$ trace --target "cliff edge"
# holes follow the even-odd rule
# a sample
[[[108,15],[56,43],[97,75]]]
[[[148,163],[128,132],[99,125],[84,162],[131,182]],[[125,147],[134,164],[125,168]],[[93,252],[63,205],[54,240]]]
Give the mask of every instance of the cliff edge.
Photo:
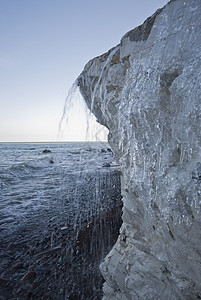
[[[104,289],[104,300],[152,299],[201,299],[201,131],[200,114],[201,92],[201,57],[200,53],[201,37],[201,0],[175,0],[170,2],[138,27],[125,34],[118,45],[105,54],[91,60],[77,79],[78,86],[88,106],[96,116],[98,121],[109,128],[109,142],[121,167],[122,177],[123,212],[123,223],[116,243],[101,265],[101,271],[105,279]]]

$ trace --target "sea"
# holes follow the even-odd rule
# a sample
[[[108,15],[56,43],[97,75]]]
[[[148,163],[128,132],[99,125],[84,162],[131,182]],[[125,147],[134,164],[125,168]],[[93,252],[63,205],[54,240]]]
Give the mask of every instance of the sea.
[[[71,193],[74,198],[73,203],[68,199],[68,208],[69,216],[65,216],[67,219],[72,213],[72,218],[75,218],[75,211],[81,209],[85,211],[84,203],[87,207],[88,212],[90,214],[89,203],[85,201],[80,204],[76,197],[76,192],[82,193],[81,189],[85,189],[84,185],[86,180],[89,181],[90,175],[93,182],[94,191],[92,204],[100,187],[100,179],[93,181],[99,171],[104,170],[105,177],[113,169],[118,168],[115,162],[111,151],[107,143],[103,142],[65,142],[61,143],[57,142],[54,143],[0,143],[0,234],[10,235],[15,228],[38,210],[47,209],[53,204],[61,209],[59,213],[63,212],[62,206]]]
[[[120,178],[118,167],[108,143],[104,142],[57,142],[53,143],[0,143],[0,282],[1,286],[0,299],[60,299],[102,299],[102,282],[99,265],[102,260],[111,249],[117,238],[121,222],[121,211]]]

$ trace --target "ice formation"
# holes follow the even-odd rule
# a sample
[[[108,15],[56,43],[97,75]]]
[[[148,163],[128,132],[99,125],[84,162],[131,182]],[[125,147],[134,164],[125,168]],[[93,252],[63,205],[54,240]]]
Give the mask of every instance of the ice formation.
[[[93,107],[93,111],[99,122],[109,128],[109,142],[121,167],[122,177],[123,213],[123,222],[118,240],[101,265],[101,271],[105,279],[104,290],[104,298],[109,300],[148,299],[201,299],[201,135],[200,110],[201,88],[201,57],[200,53],[201,37],[201,0],[171,0],[164,8],[160,9],[140,26],[125,34],[118,45],[105,54],[91,60],[77,79],[78,86],[89,108]]]

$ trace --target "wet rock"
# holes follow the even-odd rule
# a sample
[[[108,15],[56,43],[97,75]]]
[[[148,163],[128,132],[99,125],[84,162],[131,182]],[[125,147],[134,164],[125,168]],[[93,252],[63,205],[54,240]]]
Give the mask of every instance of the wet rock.
[[[69,209],[62,206],[62,214],[57,202],[49,209],[45,208],[41,211],[35,211],[29,218],[26,223],[22,223],[18,231],[12,233],[12,237],[5,240],[4,258],[0,262],[1,270],[16,270],[16,272],[5,275],[6,281],[3,276],[0,282],[2,289],[0,298],[5,299],[14,299],[14,297],[21,299],[42,299],[43,295],[48,295],[48,299],[68,299],[68,296],[73,290],[77,292],[78,299],[101,299],[102,292],[101,289],[102,284],[101,277],[99,270],[99,263],[102,258],[103,254],[109,251],[105,248],[109,242],[108,236],[101,245],[96,243],[96,239],[101,243],[100,235],[104,236],[105,233],[104,226],[108,229],[109,223],[116,232],[116,238],[118,231],[113,222],[106,221],[104,216],[99,227],[100,216],[97,216],[97,221],[94,228],[88,224],[88,215],[80,213],[79,218],[79,230],[75,227],[73,222],[74,218],[70,219],[65,218],[69,215]],[[110,175],[107,170],[101,169],[103,176],[97,178],[102,187],[97,191],[102,197],[105,204],[109,201],[113,203],[110,197],[115,195],[115,199],[121,204],[120,189],[120,181],[117,173]],[[78,197],[83,201],[91,202],[91,196],[94,191],[94,183],[96,182],[93,173],[87,176],[84,180],[84,184],[78,188],[75,196],[73,184],[71,188],[71,196],[70,201],[75,202]],[[83,240],[82,246],[77,239],[78,231],[83,227],[84,230],[80,236]],[[90,217],[98,212],[95,206],[93,210],[89,207]],[[91,254],[92,238],[93,237],[95,245],[92,256]],[[8,251],[7,246],[12,241],[16,241],[16,246],[14,242]],[[117,182],[118,190],[113,188],[113,182]],[[95,233],[97,229],[103,229],[101,233]],[[120,211],[119,210],[118,219],[121,223]],[[106,185],[108,192],[113,195],[104,192]],[[61,230],[62,226],[69,230]],[[77,205],[74,212],[77,215]],[[89,250],[85,252],[86,245]],[[88,289],[88,285],[94,287]],[[47,205],[52,205],[49,201]],[[51,294],[48,294],[50,288]]]
[[[106,153],[108,151],[102,148],[101,151],[101,153]]]
[[[23,268],[23,264],[20,262],[19,262],[15,264],[12,269],[17,270]]]
[[[45,149],[44,148],[43,153],[51,153],[51,150],[47,149]]]
[[[21,279],[21,281],[24,281],[31,280],[36,276],[36,272],[32,271],[30,271],[26,273]]]
[[[105,163],[104,162],[103,167],[111,167],[111,164],[109,163]]]

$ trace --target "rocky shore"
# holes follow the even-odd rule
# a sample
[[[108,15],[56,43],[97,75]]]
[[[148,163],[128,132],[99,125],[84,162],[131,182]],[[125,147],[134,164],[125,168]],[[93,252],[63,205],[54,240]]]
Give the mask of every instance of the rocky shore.
[[[71,194],[69,191],[62,203],[50,202],[48,207],[39,209],[29,214],[25,220],[18,220],[22,223],[9,235],[1,236],[0,255],[0,300],[30,299],[101,299],[103,281],[99,269],[99,264],[112,247],[116,240],[118,235],[121,222],[120,176],[116,168],[111,168],[103,168],[99,172],[89,173],[84,176],[81,181],[78,175],[71,175]],[[72,202],[72,208],[69,212],[69,202]]]

